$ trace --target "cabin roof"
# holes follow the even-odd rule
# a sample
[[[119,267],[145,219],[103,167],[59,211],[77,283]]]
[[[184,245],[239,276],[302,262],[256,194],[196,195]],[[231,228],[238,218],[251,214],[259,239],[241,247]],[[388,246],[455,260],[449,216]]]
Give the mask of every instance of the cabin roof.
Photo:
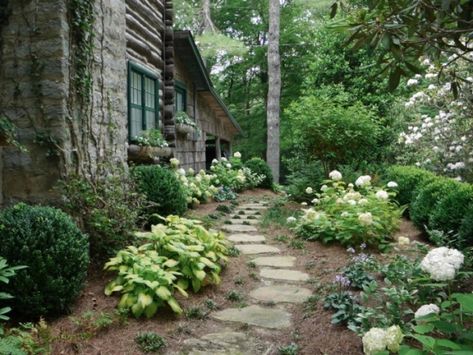
[[[190,31],[175,31],[174,38],[174,47],[176,55],[182,62],[186,64],[186,68],[191,76],[197,91],[200,92],[210,99],[212,103],[212,107],[216,112],[218,118],[229,120],[236,130],[241,133],[242,132],[241,128],[230,112],[225,104],[214,88],[207,69],[193,37]]]

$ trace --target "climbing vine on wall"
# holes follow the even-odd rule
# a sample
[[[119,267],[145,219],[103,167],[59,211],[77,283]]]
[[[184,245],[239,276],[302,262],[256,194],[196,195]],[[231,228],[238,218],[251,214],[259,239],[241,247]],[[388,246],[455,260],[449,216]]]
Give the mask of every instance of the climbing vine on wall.
[[[75,72],[73,78],[75,92],[83,104],[87,105],[90,100],[90,95],[93,83],[93,77],[91,68],[93,57],[94,43],[94,24],[95,20],[94,5],[94,0],[71,0],[69,5],[70,21],[73,44],[73,50],[72,55],[73,67]]]

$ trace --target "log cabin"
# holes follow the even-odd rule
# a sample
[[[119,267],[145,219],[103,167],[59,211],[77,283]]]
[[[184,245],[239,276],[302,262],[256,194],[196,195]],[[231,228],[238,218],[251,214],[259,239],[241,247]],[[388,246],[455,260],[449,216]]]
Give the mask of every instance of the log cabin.
[[[45,203],[55,198],[54,188],[58,180],[71,173],[93,178],[101,164],[160,163],[172,157],[177,157],[185,168],[204,169],[209,166],[212,159],[231,154],[233,138],[240,132],[240,128],[213,86],[207,69],[191,33],[173,29],[173,0],[0,0],[0,206],[22,201]],[[141,149],[130,142],[133,138],[153,129],[161,131],[169,147],[143,155]],[[192,129],[176,122],[185,113]],[[5,127],[14,127],[14,133]]]

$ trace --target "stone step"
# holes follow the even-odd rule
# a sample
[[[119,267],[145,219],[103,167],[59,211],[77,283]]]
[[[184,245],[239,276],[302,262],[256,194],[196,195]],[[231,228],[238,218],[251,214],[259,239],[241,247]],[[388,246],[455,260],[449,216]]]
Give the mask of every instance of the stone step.
[[[230,219],[231,224],[236,225],[256,225],[260,223],[258,220],[249,219]]]
[[[240,219],[244,221],[247,220],[253,220],[257,221],[262,219],[262,216],[260,215],[251,215],[243,214],[245,215],[236,214],[231,216],[231,219]]]
[[[222,321],[234,322],[272,329],[283,329],[291,326],[291,315],[286,311],[275,308],[268,308],[254,305],[242,308],[230,308],[211,314],[212,318]]]
[[[310,297],[312,293],[310,289],[289,285],[275,285],[273,286],[261,287],[252,291],[250,294],[251,297],[260,301],[266,302],[285,303],[303,303]]]
[[[259,235],[239,234],[233,234],[228,237],[228,241],[229,240],[235,243],[260,243],[265,241],[266,239],[263,235]]]
[[[257,228],[255,226],[247,225],[235,224],[233,225],[224,225],[222,228],[225,232],[234,233],[256,232],[257,232]]]
[[[242,253],[246,255],[265,254],[270,254],[281,253],[280,249],[277,248],[273,246],[262,244],[240,244],[234,246]]]
[[[281,268],[287,268],[294,267],[295,261],[296,261],[296,257],[290,256],[269,256],[267,257],[259,257],[252,260],[253,263],[257,266],[263,266]]]
[[[242,215],[248,215],[261,216],[261,212],[257,210],[246,210],[238,209],[234,211],[234,214],[241,214],[239,213],[243,212],[245,213],[240,215],[244,216]]]
[[[306,273],[301,272],[296,270],[265,268],[260,269],[260,276],[264,278],[269,279],[289,281],[305,281],[309,280],[310,276]]]

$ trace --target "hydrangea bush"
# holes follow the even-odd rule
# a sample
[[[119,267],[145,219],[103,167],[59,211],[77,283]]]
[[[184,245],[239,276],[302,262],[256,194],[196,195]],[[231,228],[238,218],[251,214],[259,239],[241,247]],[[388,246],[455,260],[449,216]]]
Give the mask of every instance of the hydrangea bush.
[[[306,189],[306,193],[312,196],[312,206],[303,210],[303,214],[296,222],[294,226],[297,235],[309,240],[319,240],[325,243],[337,241],[344,245],[352,246],[364,243],[369,246],[377,247],[383,250],[392,240],[392,234],[398,228],[402,210],[392,199],[396,194],[395,190],[397,185],[394,181],[382,188],[372,186],[370,176],[360,176],[355,183],[346,185],[338,171],[332,171],[330,174],[331,180],[327,180],[317,194],[311,186]]]

